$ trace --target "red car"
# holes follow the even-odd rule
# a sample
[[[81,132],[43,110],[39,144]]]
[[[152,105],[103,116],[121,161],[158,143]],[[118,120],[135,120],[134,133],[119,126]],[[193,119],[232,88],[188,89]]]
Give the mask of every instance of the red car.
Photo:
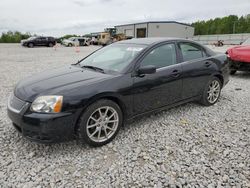
[[[230,74],[234,74],[238,71],[236,70],[245,71],[250,71],[250,38],[248,38],[245,42],[238,46],[228,49],[226,53],[228,55],[230,62]]]

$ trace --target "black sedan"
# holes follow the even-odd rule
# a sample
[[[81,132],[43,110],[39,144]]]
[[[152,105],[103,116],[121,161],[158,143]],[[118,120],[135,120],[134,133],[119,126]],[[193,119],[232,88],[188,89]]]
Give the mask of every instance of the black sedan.
[[[56,142],[78,138],[93,146],[100,146],[108,143],[114,138],[125,121],[143,115],[192,101],[198,101],[206,106],[214,105],[219,99],[222,87],[229,82],[229,68],[226,54],[218,54],[199,44],[188,40],[169,38],[148,38],[146,39],[134,39],[115,43],[100,49],[75,64],[47,71],[20,81],[8,101],[8,114],[15,128],[24,136],[31,140],[46,143]]]
[[[31,37],[25,40],[21,40],[21,45],[27,47],[32,48],[36,46],[41,46],[54,47],[52,46],[56,45],[56,39],[52,37]]]

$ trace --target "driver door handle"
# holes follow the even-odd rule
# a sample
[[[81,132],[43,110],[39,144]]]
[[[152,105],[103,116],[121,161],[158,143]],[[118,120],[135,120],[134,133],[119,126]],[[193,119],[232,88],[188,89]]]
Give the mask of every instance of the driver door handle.
[[[207,67],[211,66],[211,62],[205,62],[205,66]]]
[[[173,70],[171,75],[173,76],[171,77],[179,77],[180,75],[180,71],[176,69],[174,70]]]

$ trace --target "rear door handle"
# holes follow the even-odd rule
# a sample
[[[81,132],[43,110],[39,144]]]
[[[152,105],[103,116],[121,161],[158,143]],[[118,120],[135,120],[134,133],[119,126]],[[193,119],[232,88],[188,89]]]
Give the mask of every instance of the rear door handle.
[[[177,70],[173,70],[171,75],[174,77],[179,77],[180,75],[180,71],[176,69]]]
[[[211,62],[205,62],[205,66],[207,67],[211,66]]]

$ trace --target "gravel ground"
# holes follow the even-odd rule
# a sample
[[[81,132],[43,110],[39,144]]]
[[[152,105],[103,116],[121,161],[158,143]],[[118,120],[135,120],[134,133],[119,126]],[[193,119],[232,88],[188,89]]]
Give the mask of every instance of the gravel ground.
[[[238,73],[232,77],[229,84],[223,89],[221,97],[218,103],[211,107],[204,107],[194,103],[183,105],[151,116],[138,119],[124,127],[113,142],[100,148],[91,148],[76,141],[65,143],[49,145],[43,145],[30,142],[18,135],[7,116],[6,111],[7,98],[12,91],[17,81],[29,75],[37,73],[43,70],[75,62],[98,47],[81,47],[79,53],[74,52],[74,48],[66,48],[60,47],[56,50],[51,48],[37,48],[31,49],[23,48],[18,45],[1,44],[0,49],[0,169],[0,187],[210,187],[250,187],[250,74],[244,73]],[[220,48],[218,50],[223,51],[226,49]]]

